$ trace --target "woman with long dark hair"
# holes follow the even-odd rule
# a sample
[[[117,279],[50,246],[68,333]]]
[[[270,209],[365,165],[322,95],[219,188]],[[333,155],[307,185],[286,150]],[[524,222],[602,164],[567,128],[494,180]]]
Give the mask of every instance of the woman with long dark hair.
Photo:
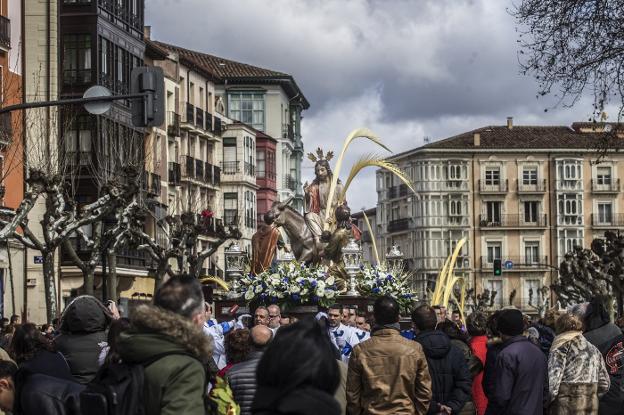
[[[251,411],[255,415],[278,415],[282,414],[297,415],[338,415],[341,409],[333,396],[340,382],[340,374],[333,347],[326,332],[312,319],[304,319],[294,324],[281,328],[261,359],[257,369],[257,389]]]
[[[68,380],[73,380],[69,367],[62,354],[55,352],[52,342],[43,335],[37,326],[31,323],[27,323],[16,328],[10,347],[10,355],[22,370],[36,374],[42,374]]]

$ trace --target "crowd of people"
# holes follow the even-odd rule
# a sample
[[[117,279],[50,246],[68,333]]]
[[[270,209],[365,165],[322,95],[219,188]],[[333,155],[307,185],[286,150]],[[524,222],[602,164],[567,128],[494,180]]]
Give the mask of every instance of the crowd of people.
[[[17,315],[3,321],[0,354],[0,409],[15,414],[218,414],[227,413],[211,399],[221,384],[228,384],[232,400],[244,415],[476,414],[481,415],[594,414],[607,415],[621,413],[624,407],[624,334],[612,321],[601,297],[561,312],[552,310],[535,322],[513,307],[488,314],[474,311],[463,321],[460,313],[452,312],[449,319],[445,307],[418,306],[411,314],[412,329],[400,330],[399,304],[391,297],[378,297],[370,315],[350,306],[334,305],[314,316],[302,318],[284,314],[278,305],[259,306],[250,314],[237,315],[234,308],[228,321],[217,322],[196,278],[178,277],[169,279],[154,295],[153,303],[136,306],[129,319],[120,317],[113,305],[108,307],[92,296],[78,296],[66,307],[59,321],[39,327],[31,323],[22,323]]]

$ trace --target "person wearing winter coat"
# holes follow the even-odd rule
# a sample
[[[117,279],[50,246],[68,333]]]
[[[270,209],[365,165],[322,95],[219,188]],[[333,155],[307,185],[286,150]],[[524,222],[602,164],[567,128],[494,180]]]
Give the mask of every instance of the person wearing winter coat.
[[[18,369],[12,361],[0,361],[0,409],[15,415],[81,415],[79,395],[84,386],[75,382],[38,373],[32,373],[24,369]]]
[[[287,326],[280,328],[259,362],[257,370],[257,389],[252,406],[252,415],[340,415],[340,407],[333,395],[339,387],[340,373],[337,361],[337,356],[326,329],[309,317]]]
[[[79,383],[86,384],[94,378],[99,368],[99,356],[107,345],[107,330],[112,320],[112,316],[108,309],[97,299],[93,296],[83,295],[75,298],[65,309],[61,317],[60,330],[61,334],[55,338],[54,342],[58,351],[62,353],[69,365],[72,374]]]
[[[502,348],[497,356],[494,374],[495,386],[493,396],[489,398],[497,404],[500,410],[499,415],[542,415],[544,410],[545,396],[547,392],[547,362],[543,352],[523,335],[524,329],[524,319],[522,313],[516,309],[506,309],[501,311],[498,317],[498,329],[502,336],[503,341]]]
[[[199,282],[196,278],[186,275],[179,277],[172,277],[159,288],[154,297],[154,305],[141,305],[134,310],[131,316],[131,330],[121,333],[117,344],[119,356],[124,363],[133,364],[141,364],[151,361],[144,369],[144,414],[177,415],[204,415],[206,411],[204,400],[207,382],[206,367],[212,359],[212,347],[211,338],[203,334],[202,328],[205,321],[203,293]]]
[[[597,296],[591,301],[587,307],[584,319],[584,337],[600,351],[605,361],[610,378],[610,387],[608,392],[599,399],[599,415],[609,415],[622,414],[624,406],[624,336],[621,330],[615,324],[611,323],[610,317],[605,306],[607,299]]]
[[[251,415],[251,407],[257,389],[256,375],[256,370],[259,362],[262,357],[265,350],[271,340],[273,335],[272,331],[269,327],[262,325],[257,325],[251,329],[249,339],[251,346],[251,351],[245,360],[232,366],[228,372],[226,378],[232,390],[235,401],[239,404],[241,411],[241,415]]]
[[[471,337],[469,343],[472,353],[481,363],[485,367],[487,348],[486,326],[487,326],[486,316],[480,312],[475,312],[467,317],[467,331]],[[484,415],[487,407],[488,401],[483,389],[483,381],[484,371],[480,371],[473,379],[472,390],[472,398],[477,415]]]
[[[498,318],[502,310],[497,310],[487,318],[487,328],[488,336],[486,356],[483,374],[482,385],[484,393],[487,398],[487,406],[485,411],[485,415],[497,415],[502,412],[502,408],[499,408],[497,404],[493,399],[495,388],[495,377],[496,361],[501,350],[502,350],[503,342],[501,338],[501,334],[498,329]]]
[[[610,378],[600,351],[583,337],[582,332],[583,324],[580,318],[571,314],[564,314],[556,320],[556,329],[557,335],[552,344],[548,362],[549,390],[549,415],[564,415],[573,413],[581,415],[593,415],[598,414],[598,399],[608,391],[610,386]]]
[[[399,307],[395,299],[386,296],[376,299],[374,306],[375,325],[370,339],[355,346],[349,362],[347,377],[347,413],[351,415],[361,415],[393,414],[410,415],[426,414],[429,408],[432,393],[431,388],[431,378],[427,365],[427,360],[420,344],[401,337],[399,322]]]
[[[458,348],[452,345],[449,337],[444,333],[435,329],[437,322],[436,312],[432,307],[424,305],[415,309],[412,314],[412,319],[416,335],[414,339],[422,346],[426,356],[432,383],[432,397],[427,414],[437,414],[441,412],[452,413],[459,413],[471,396],[472,379],[463,354]]]

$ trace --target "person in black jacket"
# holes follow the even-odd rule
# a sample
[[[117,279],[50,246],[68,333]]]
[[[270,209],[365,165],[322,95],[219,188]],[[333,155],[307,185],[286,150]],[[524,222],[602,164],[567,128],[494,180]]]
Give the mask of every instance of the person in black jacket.
[[[605,306],[606,299],[600,296],[596,296],[588,305],[584,318],[584,324],[585,328],[584,337],[600,351],[605,359],[611,383],[609,390],[599,401],[599,415],[607,415],[622,414],[622,409],[624,405],[624,336],[621,330],[616,325],[612,323],[608,312]]]
[[[412,314],[412,319],[414,326],[415,336],[414,340],[420,343],[425,353],[432,381],[432,398],[429,408],[428,414],[436,414],[440,413],[453,414],[459,413],[471,396],[472,379],[463,354],[456,346],[452,345],[449,337],[441,331],[435,330],[437,320],[435,311],[432,307],[424,305],[415,309]]]
[[[542,415],[547,397],[547,361],[543,352],[523,335],[525,325],[522,313],[516,309],[506,309],[501,311],[498,317],[498,329],[502,336],[503,342],[502,347],[496,359],[494,378],[495,386],[492,399],[499,408],[498,415]]]
[[[65,356],[75,380],[80,383],[85,384],[92,380],[99,368],[98,358],[107,343],[107,330],[112,320],[112,316],[108,309],[95,297],[86,295],[77,297],[67,306],[62,315],[60,329],[61,334],[55,338],[55,344],[58,350]]]
[[[10,347],[10,354],[14,360],[21,368],[26,370],[31,373],[36,373],[59,378],[71,381],[73,380],[68,364],[62,354],[54,351],[52,343],[44,336],[33,323],[28,323],[16,328]]]
[[[15,415],[81,415],[79,394],[85,387],[77,383],[50,376],[35,373],[31,373],[24,369],[19,370],[13,362],[7,361],[0,361],[0,409]]]

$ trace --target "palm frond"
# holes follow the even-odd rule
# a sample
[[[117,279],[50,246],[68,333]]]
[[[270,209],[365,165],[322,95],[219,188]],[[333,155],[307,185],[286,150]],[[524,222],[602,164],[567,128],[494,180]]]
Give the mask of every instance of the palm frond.
[[[345,199],[347,190],[355,177],[361,170],[367,167],[378,167],[389,171],[396,176],[407,185],[410,190],[415,193],[415,190],[411,181],[406,173],[394,164],[376,156],[369,155],[361,158],[353,165],[346,181],[342,192],[339,196],[339,202],[343,202]]]
[[[345,140],[340,154],[337,160],[335,168],[333,170],[333,176],[328,199],[327,202],[327,206],[332,206],[334,195],[341,169],[343,159],[347,149],[353,140],[359,137],[366,138],[390,152],[392,152],[381,140],[377,135],[367,128],[360,128],[355,130],[354,130],[349,134]],[[327,225],[329,217],[331,213],[331,209],[327,209],[324,220]]]
[[[227,283],[223,280],[221,278],[215,277],[206,277],[204,278],[200,278],[200,283],[205,284],[210,282],[214,282],[215,283],[224,289],[224,290],[229,291],[229,287]]]
[[[379,254],[376,243],[376,238],[373,230],[365,211],[363,209],[362,213],[363,215],[363,219],[371,235],[372,244],[373,248],[373,252],[375,256],[376,261],[379,266],[380,262],[380,259]]]

